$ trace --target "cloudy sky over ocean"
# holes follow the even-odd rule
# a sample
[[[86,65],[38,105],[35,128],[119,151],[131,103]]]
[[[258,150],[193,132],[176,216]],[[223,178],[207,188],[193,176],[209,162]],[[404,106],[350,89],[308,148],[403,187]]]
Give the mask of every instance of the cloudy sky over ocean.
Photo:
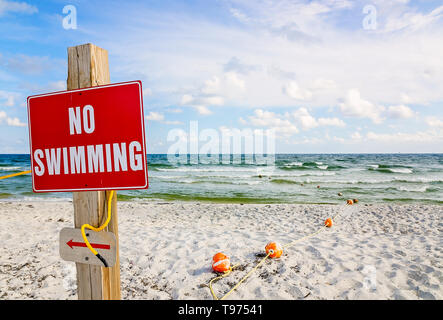
[[[144,88],[144,102],[147,125],[148,153],[166,153],[171,142],[167,141],[168,131],[179,128],[188,133],[190,121],[198,120],[199,129],[212,128],[220,131],[232,128],[276,129],[276,153],[443,152],[443,6],[441,1],[423,0],[375,0],[353,1],[341,0],[291,1],[225,0],[213,1],[10,1],[0,0],[0,153],[29,153],[27,122],[26,96],[66,89],[67,67],[67,47],[90,42],[108,50],[112,82],[142,80]],[[65,29],[62,21],[73,11],[63,12],[65,5],[73,5],[76,12],[76,29]]]

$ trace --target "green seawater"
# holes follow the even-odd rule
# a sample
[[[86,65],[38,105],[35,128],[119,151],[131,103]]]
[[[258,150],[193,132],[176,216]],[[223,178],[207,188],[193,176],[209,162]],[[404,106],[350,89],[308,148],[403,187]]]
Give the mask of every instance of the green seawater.
[[[364,203],[412,203],[443,204],[443,154],[278,154],[267,164],[255,164],[251,157],[243,156],[240,162],[222,163],[203,164],[195,163],[189,155],[186,163],[176,163],[163,154],[147,155],[149,182],[149,189],[141,190],[118,191],[118,201],[138,201],[149,200],[172,201],[191,201],[221,203],[323,203],[338,204],[349,198],[357,198]],[[36,194],[32,191],[30,174],[0,181],[0,201],[11,201],[72,199],[72,193],[54,193]],[[0,175],[4,175],[30,169],[30,155],[0,155]]]

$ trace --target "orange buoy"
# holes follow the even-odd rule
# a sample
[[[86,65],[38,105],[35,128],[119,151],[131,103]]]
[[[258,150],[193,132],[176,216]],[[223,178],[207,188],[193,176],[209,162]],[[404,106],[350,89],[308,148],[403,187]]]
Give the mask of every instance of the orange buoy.
[[[230,258],[224,254],[222,253],[218,253],[213,256],[212,266],[213,270],[220,273],[228,271],[230,268]]]
[[[265,249],[267,254],[269,254],[269,257],[272,258],[278,258],[282,255],[283,251],[282,247],[277,243],[275,242],[270,242],[266,245]]]
[[[355,203],[358,203],[358,199],[353,199],[354,204]]]
[[[352,205],[354,203],[353,200],[349,199],[348,198],[347,203],[348,205]]]
[[[328,227],[332,227],[332,220],[333,219],[329,218],[325,220],[325,226]]]

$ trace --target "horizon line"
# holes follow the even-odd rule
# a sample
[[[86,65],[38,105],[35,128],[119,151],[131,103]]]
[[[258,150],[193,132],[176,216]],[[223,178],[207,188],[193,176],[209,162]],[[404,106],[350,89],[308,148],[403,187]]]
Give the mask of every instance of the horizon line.
[[[420,155],[424,154],[433,155],[443,155],[443,152],[379,152],[357,153],[345,153],[347,152],[339,153],[291,153],[287,152],[285,153],[273,153],[276,155],[357,155],[384,154],[388,155],[405,154],[415,154]],[[220,155],[256,155],[268,157],[266,156],[272,156],[273,154],[256,154],[246,153],[248,154],[242,153],[219,153],[215,154],[211,154],[211,156]],[[191,153],[181,154],[155,153],[148,153],[145,155],[172,155],[176,156],[191,155],[197,155],[208,156],[208,154],[201,154]],[[28,153],[0,153],[0,155],[31,155]]]

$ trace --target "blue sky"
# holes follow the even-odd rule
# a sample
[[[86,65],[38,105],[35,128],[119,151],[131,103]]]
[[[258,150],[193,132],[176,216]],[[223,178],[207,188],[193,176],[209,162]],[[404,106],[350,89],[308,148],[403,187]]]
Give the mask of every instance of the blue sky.
[[[26,96],[65,89],[67,74],[67,47],[87,43],[93,43],[108,50],[112,82],[142,80],[144,88],[144,101],[147,129],[147,150],[151,153],[166,153],[173,142],[166,139],[172,129],[181,129],[185,134],[189,132],[190,121],[198,121],[200,129],[213,129],[219,132],[229,129],[273,129],[276,133],[276,153],[443,152],[443,6],[441,2],[429,0],[353,1],[344,0],[288,1],[235,0],[193,1],[0,1],[0,153],[29,153],[26,108]],[[63,29],[63,8],[67,5],[75,6],[77,13],[77,29]]]

